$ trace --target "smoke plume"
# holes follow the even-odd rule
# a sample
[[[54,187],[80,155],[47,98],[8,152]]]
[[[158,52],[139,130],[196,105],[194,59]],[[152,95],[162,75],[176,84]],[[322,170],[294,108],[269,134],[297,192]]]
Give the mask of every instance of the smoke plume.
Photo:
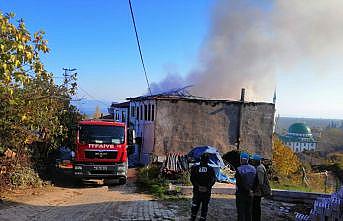
[[[191,92],[198,96],[222,98],[239,98],[240,88],[247,88],[248,99],[271,99],[276,83],[276,72],[286,73],[300,65],[307,65],[317,72],[328,72],[342,67],[342,62],[337,60],[343,55],[343,0],[318,0],[314,1],[296,0],[255,1],[251,0],[218,0],[213,9],[208,34],[204,40],[199,55],[199,61],[194,70],[183,79],[176,77],[176,83],[174,87],[179,83],[194,85]],[[170,82],[171,76],[169,76],[159,84],[161,89],[165,88],[164,82]]]

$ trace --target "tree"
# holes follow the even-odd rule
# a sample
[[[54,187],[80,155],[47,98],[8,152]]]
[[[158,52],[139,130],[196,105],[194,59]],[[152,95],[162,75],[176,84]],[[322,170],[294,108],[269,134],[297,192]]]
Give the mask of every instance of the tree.
[[[273,159],[272,157],[274,171],[276,172],[278,176],[283,177],[288,176],[298,171],[299,170],[301,165],[299,160],[295,153],[288,147],[284,145],[283,144],[278,138],[274,137],[273,140]]]
[[[0,126],[0,137],[5,138],[0,140],[0,151],[10,147],[18,152],[27,154],[35,150],[30,147],[37,146],[31,144],[43,143],[43,149],[47,151],[57,147],[70,130],[69,128],[79,116],[77,109],[70,104],[71,96],[75,93],[76,87],[76,74],[73,75],[66,79],[61,85],[57,85],[54,81],[53,74],[48,72],[41,61],[40,56],[49,52],[50,50],[47,46],[47,40],[45,40],[43,31],[35,32],[32,37],[26,28],[23,19],[19,20],[17,25],[11,24],[14,17],[14,13],[4,14],[0,11]]]
[[[318,148],[318,150],[326,154],[328,153],[339,152],[343,152],[343,131],[342,129],[334,128],[327,128],[322,132],[322,136],[321,136]]]

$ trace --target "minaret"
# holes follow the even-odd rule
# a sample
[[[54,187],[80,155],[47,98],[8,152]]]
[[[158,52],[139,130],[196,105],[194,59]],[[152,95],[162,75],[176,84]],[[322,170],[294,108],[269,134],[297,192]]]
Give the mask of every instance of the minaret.
[[[275,108],[276,100],[276,89],[275,87],[273,99],[274,109],[275,107],[274,112],[275,110],[274,115],[274,122],[273,129],[273,133],[275,133],[278,126],[279,114],[276,116],[276,106]]]

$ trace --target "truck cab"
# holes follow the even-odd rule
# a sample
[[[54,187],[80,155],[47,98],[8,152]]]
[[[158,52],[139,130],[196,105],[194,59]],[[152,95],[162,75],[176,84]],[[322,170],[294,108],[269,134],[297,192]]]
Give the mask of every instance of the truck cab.
[[[122,184],[126,183],[127,177],[128,163],[127,150],[128,144],[127,129],[124,123],[117,122],[110,120],[100,120],[88,120],[80,121],[78,125],[76,143],[76,150],[74,164],[74,175],[77,177],[87,179],[117,179]]]

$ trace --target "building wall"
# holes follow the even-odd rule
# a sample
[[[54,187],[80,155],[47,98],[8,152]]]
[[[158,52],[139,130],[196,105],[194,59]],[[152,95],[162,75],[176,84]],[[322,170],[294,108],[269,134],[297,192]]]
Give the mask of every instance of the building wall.
[[[192,101],[186,100],[156,100],[155,138],[154,153],[158,155],[163,155],[168,152],[178,152],[187,153],[192,147],[202,145],[209,145],[218,148],[221,153],[225,153],[236,148],[238,140],[239,131],[241,131],[241,147],[250,151],[256,152],[257,150],[266,157],[271,157],[272,147],[272,134],[274,118],[274,105],[265,103],[245,103],[241,113],[241,102],[235,102],[202,101],[198,100]],[[242,117],[242,125],[239,124],[240,114]]]
[[[305,150],[315,150],[316,148],[316,143],[314,142],[286,142],[285,145],[290,146],[294,153],[295,152],[301,152]]]
[[[242,115],[241,132],[241,148],[247,150],[252,153],[260,153],[263,157],[271,159],[272,155],[272,140],[274,119],[275,107],[273,104],[261,103],[245,103],[243,107]]]

